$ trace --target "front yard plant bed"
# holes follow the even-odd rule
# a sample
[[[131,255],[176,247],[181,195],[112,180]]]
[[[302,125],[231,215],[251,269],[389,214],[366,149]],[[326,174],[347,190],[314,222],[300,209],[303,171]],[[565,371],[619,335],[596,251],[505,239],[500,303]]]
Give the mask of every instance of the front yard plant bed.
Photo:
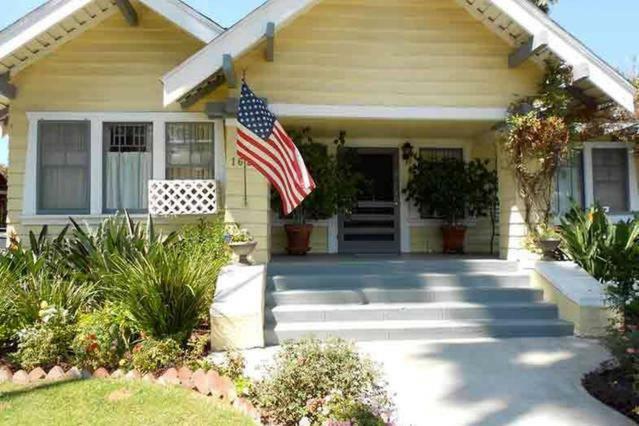
[[[0,385],[0,424],[5,425],[125,425],[213,425],[222,426],[233,425],[246,426],[255,424],[253,420],[227,405],[179,387],[162,387],[141,381],[103,380],[68,380],[70,381],[47,382],[43,381],[24,386],[7,383]]]
[[[600,368],[585,375],[582,381],[584,387],[592,396],[635,421],[639,424],[639,393],[634,389],[632,378],[620,368],[604,363]]]

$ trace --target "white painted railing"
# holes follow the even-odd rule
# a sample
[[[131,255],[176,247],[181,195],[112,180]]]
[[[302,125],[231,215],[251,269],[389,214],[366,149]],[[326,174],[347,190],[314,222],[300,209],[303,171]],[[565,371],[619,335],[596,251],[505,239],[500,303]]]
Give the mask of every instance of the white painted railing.
[[[162,216],[181,215],[192,215],[215,214],[218,210],[218,203],[217,184],[215,180],[150,180],[148,187],[149,213],[152,215]]]

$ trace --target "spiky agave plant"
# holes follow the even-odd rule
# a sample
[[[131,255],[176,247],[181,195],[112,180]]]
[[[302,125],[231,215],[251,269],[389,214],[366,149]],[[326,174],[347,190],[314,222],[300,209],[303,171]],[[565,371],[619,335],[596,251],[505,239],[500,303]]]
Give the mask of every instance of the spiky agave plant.
[[[172,338],[184,344],[206,313],[212,300],[212,295],[218,270],[217,266],[205,257],[191,254],[186,255],[180,249],[158,245],[145,255],[137,255],[132,259],[117,257],[113,260],[114,272],[107,276],[112,299],[122,304],[126,310],[130,319],[136,327],[147,335],[159,339]]]

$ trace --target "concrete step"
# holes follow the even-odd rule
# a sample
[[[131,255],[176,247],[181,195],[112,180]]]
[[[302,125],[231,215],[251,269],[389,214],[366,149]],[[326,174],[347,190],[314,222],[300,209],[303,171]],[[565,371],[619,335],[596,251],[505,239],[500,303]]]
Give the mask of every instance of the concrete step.
[[[347,258],[323,261],[319,259],[310,261],[300,260],[292,260],[279,262],[276,260],[268,265],[268,272],[269,276],[286,275],[334,275],[383,274],[390,275],[398,273],[444,273],[453,274],[476,273],[494,273],[519,272],[519,266],[517,262],[506,261],[495,259],[470,259],[450,257],[445,257],[433,259],[406,259],[399,257],[395,259],[386,257],[374,258],[363,257],[358,259],[351,259]]]
[[[560,320],[484,320],[462,321],[427,321],[367,321],[311,322],[289,323],[276,326],[265,331],[265,337],[267,345],[275,345],[291,339],[297,339],[311,335],[320,338],[325,338],[333,336],[360,341],[383,340],[430,340],[476,338],[485,337],[552,337],[573,335],[573,324]]]
[[[268,324],[283,324],[293,322],[367,321],[425,320],[449,320],[528,319],[558,319],[558,311],[556,305],[540,303],[500,304],[478,304],[458,302],[452,303],[424,303],[347,305],[287,305],[277,306],[266,310],[266,320]]]
[[[401,289],[367,288],[344,290],[295,290],[277,291],[266,293],[266,306],[293,305],[322,305],[392,303],[428,303],[447,302],[490,303],[526,303],[541,302],[543,294],[542,290],[529,288],[507,288],[485,287],[468,288],[458,287],[433,287],[420,289]]]
[[[340,274],[294,275],[272,275],[267,278],[268,288],[276,291],[297,290],[355,289],[370,288],[402,289],[411,288],[452,287],[467,287],[530,288],[530,274],[508,272],[490,273],[464,273],[460,274],[448,273],[407,273],[403,272],[392,274],[374,274],[370,273],[358,274]]]

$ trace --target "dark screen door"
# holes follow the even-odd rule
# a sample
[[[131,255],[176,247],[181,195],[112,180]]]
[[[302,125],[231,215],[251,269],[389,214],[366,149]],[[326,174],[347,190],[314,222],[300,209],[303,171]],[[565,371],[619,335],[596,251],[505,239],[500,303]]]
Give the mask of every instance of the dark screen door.
[[[356,149],[356,160],[354,167],[365,176],[365,182],[362,186],[358,201],[351,215],[341,215],[339,221],[339,252],[344,253],[396,253],[400,251],[398,163],[398,151],[394,149],[364,149]]]

